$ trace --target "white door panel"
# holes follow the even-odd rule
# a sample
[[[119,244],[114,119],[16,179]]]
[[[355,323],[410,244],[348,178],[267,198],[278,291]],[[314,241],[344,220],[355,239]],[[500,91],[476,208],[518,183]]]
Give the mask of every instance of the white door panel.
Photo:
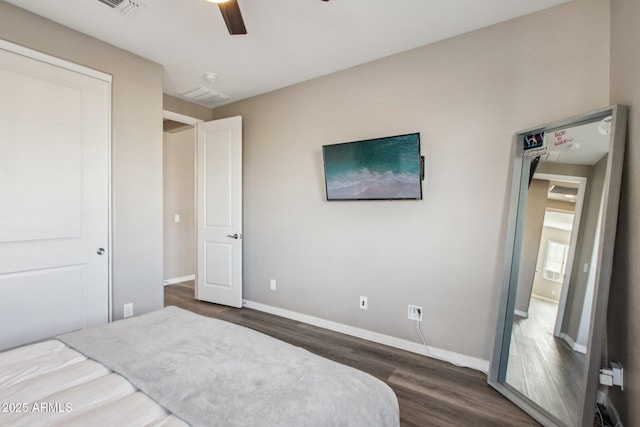
[[[86,274],[86,265],[72,265],[74,266],[47,268],[37,270],[0,275],[0,293],[2,297],[0,304],[0,310],[3,319],[15,319],[9,323],[3,323],[2,342],[3,348],[9,348],[48,337],[75,330],[82,326],[86,317],[86,308],[83,304],[83,286]],[[28,304],[27,311],[38,315],[25,315],[25,308]],[[49,318],[53,321],[42,321]]]
[[[207,242],[205,245],[205,284],[219,287],[232,288],[233,282],[232,272],[234,256],[233,249],[233,244],[229,243],[217,243]]]
[[[110,82],[41,61],[0,49],[0,194],[0,324],[9,326],[0,329],[0,350],[66,332],[107,322],[109,318],[109,233],[109,178]],[[105,254],[97,255],[98,248],[104,248]]]
[[[1,182],[11,184],[3,188],[3,197],[0,201],[0,209],[3,213],[0,231],[0,242],[15,241],[42,240],[60,238],[79,238],[82,233],[82,165],[80,161],[82,156],[82,110],[78,108],[82,101],[82,92],[76,87],[71,87],[58,82],[44,81],[34,76],[23,76],[19,71],[0,68],[0,80],[3,87],[3,101],[0,105],[0,115],[3,125],[0,144],[4,160],[0,174]],[[45,107],[51,107],[50,103],[40,103],[39,96],[46,92],[60,107],[51,111]]]
[[[197,184],[198,202],[198,271],[196,295],[200,300],[238,307],[242,307],[242,123],[241,116],[198,124]]]

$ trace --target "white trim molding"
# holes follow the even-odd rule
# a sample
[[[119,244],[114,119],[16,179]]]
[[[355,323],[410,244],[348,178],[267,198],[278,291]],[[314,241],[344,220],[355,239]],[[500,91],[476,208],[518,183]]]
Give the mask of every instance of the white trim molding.
[[[300,313],[247,300],[243,300],[243,306],[249,308],[308,324],[385,345],[451,363],[457,366],[465,367],[487,373],[489,368],[489,361],[438,348],[433,347],[402,339],[331,321]]]
[[[194,126],[200,123],[204,123],[203,120],[184,115],[166,110],[163,110],[163,118],[166,119],[171,120],[176,122]]]
[[[536,299],[544,301],[549,302],[556,304],[559,304],[559,301],[543,296],[535,294],[531,294],[532,298],[536,298]]]
[[[183,276],[164,280],[164,286],[172,285],[185,282],[188,281],[195,280],[196,278],[195,274],[190,274],[192,275]]]
[[[561,337],[574,351],[579,352],[583,354],[587,354],[587,347],[583,345],[578,344],[575,342],[573,340],[570,336],[565,333],[561,333]]]
[[[515,309],[517,310],[514,310],[514,314],[520,317],[524,318],[528,318],[529,316],[528,312],[523,311],[519,310]]]
[[[72,71],[105,81],[112,84],[112,76],[94,69],[83,66],[36,50],[1,39],[0,40],[0,48],[5,50],[11,52],[37,60]]]

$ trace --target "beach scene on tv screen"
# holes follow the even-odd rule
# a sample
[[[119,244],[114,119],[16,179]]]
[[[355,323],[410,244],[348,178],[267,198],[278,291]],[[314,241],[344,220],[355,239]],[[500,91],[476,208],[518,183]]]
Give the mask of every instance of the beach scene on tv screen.
[[[407,135],[325,146],[324,154],[327,195],[328,200],[421,199],[419,138],[418,134]]]

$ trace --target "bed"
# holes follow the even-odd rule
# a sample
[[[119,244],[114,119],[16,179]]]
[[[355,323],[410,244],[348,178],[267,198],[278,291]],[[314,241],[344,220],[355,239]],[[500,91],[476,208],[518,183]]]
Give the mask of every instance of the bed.
[[[98,425],[179,427],[184,426],[323,426],[399,426],[398,398],[386,384],[368,374],[321,357],[253,330],[227,322],[198,315],[176,307],[168,307],[161,310],[94,328],[69,333],[50,340],[0,353],[0,426],[75,426]]]

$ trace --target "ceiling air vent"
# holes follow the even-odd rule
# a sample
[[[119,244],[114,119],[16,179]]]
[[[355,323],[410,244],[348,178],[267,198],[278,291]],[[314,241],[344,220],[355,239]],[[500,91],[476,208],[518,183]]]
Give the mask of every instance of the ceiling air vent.
[[[121,4],[124,0],[97,0],[104,4],[112,8],[115,8]]]
[[[127,0],[123,2],[123,3],[118,9],[119,13],[126,16],[135,13],[141,6],[145,6],[143,4],[136,1],[131,0]]]
[[[181,94],[181,96],[190,100],[209,106],[231,99],[231,97],[227,95],[223,94],[212,89],[200,86],[199,88],[189,91],[185,93]]]
[[[549,191],[550,193],[563,195],[567,195],[576,196],[578,192],[578,188],[571,187],[567,187],[556,185],[554,184]]]
[[[143,4],[137,1],[131,0],[97,0],[100,2],[110,7],[115,9],[122,15],[128,16],[132,14],[138,10]]]

